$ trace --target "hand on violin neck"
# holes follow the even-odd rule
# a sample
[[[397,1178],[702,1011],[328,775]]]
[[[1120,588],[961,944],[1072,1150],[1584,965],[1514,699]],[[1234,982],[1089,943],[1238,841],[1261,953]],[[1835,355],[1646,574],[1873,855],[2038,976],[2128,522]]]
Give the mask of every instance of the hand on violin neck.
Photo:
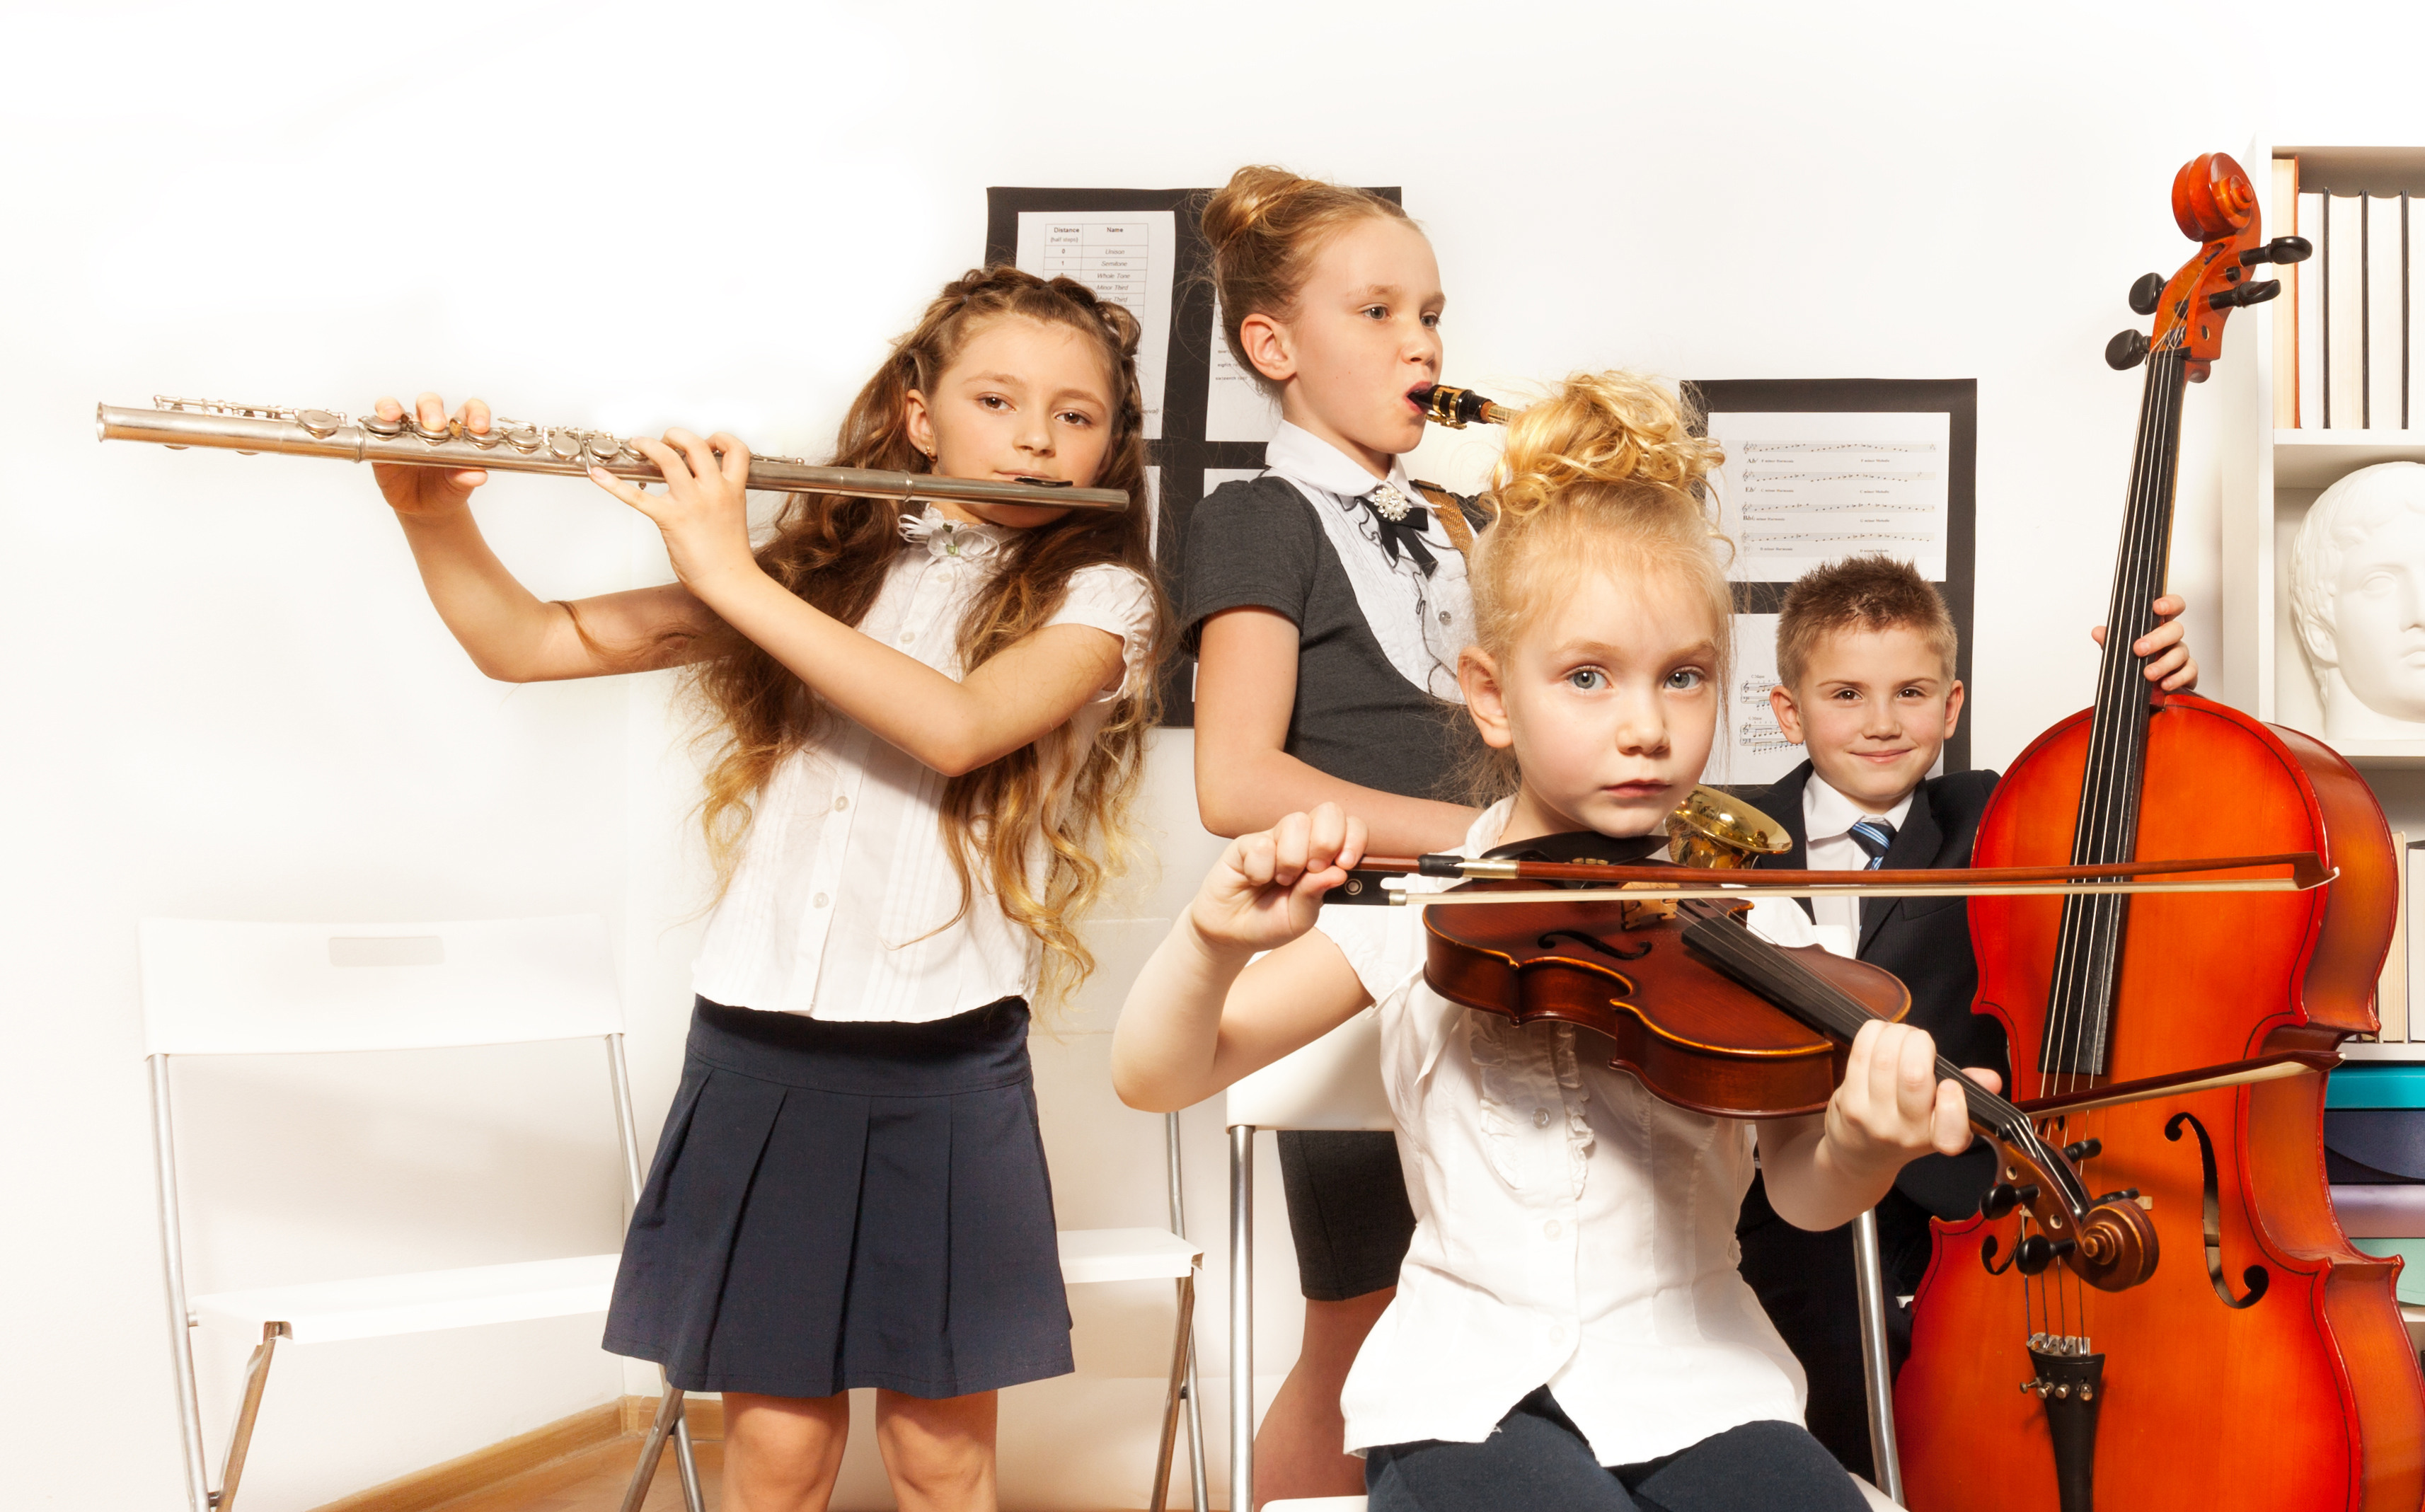
[[[1879,1201],[1904,1164],[1932,1152],[1957,1155],[1973,1141],[1963,1084],[1938,1078],[1935,1046],[1928,1033],[1908,1025],[1876,1021],[1862,1028],[1853,1040],[1845,1075],[1822,1118],[1763,1128],[1761,1146],[1763,1168],[1772,1203],[1788,1221],[1811,1231],[1832,1229]],[[1992,1070],[1968,1068],[1964,1074],[1993,1091],[2000,1080]]]
[[[1309,931],[1318,916],[1324,893],[1345,882],[1348,870],[1362,860],[1366,843],[1364,824],[1328,802],[1307,813],[1290,813],[1271,828],[1233,840],[1192,903],[1188,921],[1199,944],[1215,956],[1245,955],[1277,948]]]

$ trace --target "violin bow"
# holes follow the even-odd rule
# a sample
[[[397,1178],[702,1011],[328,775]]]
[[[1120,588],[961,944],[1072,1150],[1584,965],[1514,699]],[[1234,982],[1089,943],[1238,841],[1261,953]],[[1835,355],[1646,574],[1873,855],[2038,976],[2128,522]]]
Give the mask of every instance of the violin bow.
[[[1768,868],[1690,869],[1674,866],[1473,859],[1439,854],[1414,857],[1366,857],[1350,872],[1351,878],[1416,876],[1437,878],[1566,884],[1531,892],[1499,889],[1468,893],[1389,890],[1393,901],[1423,907],[1571,900],[1601,890],[1631,901],[1738,897],[1761,891],[1801,896],[2060,895],[2073,893],[2264,893],[2307,891],[2339,876],[2311,852],[2197,858],[2102,864],[1852,871]],[[2182,878],[2176,874],[2240,871],[2287,867],[2284,876]],[[1678,872],[1725,880],[1678,882]]]

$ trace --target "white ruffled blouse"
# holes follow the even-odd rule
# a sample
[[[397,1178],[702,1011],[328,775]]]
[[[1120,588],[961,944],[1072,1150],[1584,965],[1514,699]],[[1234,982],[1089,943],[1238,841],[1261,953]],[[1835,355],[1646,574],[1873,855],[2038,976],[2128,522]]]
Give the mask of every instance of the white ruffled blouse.
[[[1325,909],[1317,926],[1337,943],[1373,1000],[1382,1034],[1384,1077],[1418,1224],[1395,1295],[1360,1351],[1341,1394],[1350,1451],[1425,1440],[1481,1442],[1519,1399],[1546,1383],[1605,1466],[1649,1460],[1752,1420],[1803,1421],[1805,1375],[1739,1273],[1734,1223],[1754,1170],[1753,1125],[1688,1112],[1658,1100],[1560,1023],[1525,1027],[1450,1003],[1424,984],[1421,911],[1405,909]],[[1754,928],[1783,944],[1812,943],[1808,919],[1790,901],[1765,900],[1752,909]],[[1478,856],[1497,842],[1509,810],[1505,802],[1483,812],[1457,854]]]
[[[980,876],[968,911],[954,921],[961,889],[938,821],[946,778],[848,718],[834,714],[822,740],[781,763],[753,800],[754,815],[731,885],[717,905],[693,968],[694,991],[716,1004],[843,1021],[930,1021],[1035,989],[1041,952],[1032,935],[1006,920]],[[951,521],[932,507],[902,523],[905,544],[858,630],[957,680],[962,676],[956,638],[965,609],[996,571],[1007,529]],[[1065,601],[1047,624],[1089,624],[1122,640],[1122,675],[1046,739],[1046,771],[1066,773],[1099,732],[1116,699],[1142,671],[1152,630],[1153,592],[1140,574],[1123,567],[1098,564],[1072,573]]]

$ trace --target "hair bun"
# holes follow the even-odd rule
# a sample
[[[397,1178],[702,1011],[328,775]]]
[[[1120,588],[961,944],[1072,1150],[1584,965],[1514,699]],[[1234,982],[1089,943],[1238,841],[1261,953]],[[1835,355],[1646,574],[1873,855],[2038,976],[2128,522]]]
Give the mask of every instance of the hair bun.
[[[1508,427],[1500,485],[1493,492],[1502,512],[1528,514],[1573,490],[1639,488],[1672,495],[1698,507],[1701,483],[1725,458],[1718,442],[1692,433],[1690,411],[1667,387],[1640,375],[1623,372],[1574,374],[1550,394],[1526,408]]]
[[[1207,242],[1217,250],[1269,220],[1293,194],[1305,188],[1326,189],[1330,187],[1274,166],[1253,165],[1238,169],[1224,187],[1214,192],[1205,205],[1201,224]]]

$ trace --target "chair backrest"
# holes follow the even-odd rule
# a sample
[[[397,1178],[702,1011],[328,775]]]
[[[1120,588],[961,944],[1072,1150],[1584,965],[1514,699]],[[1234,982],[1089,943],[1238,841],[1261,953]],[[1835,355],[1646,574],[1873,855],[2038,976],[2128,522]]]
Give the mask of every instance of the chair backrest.
[[[1377,1010],[1369,1007],[1321,1038],[1238,1081],[1228,1089],[1225,1122],[1231,1127],[1244,1125],[1277,1129],[1344,1131],[1390,1131],[1396,1128],[1380,1075],[1381,1043]]]
[[[618,1034],[623,1027],[604,925],[594,914],[540,918],[439,923],[330,925],[147,919],[140,925],[145,1055],[343,1052],[487,1045]]]

